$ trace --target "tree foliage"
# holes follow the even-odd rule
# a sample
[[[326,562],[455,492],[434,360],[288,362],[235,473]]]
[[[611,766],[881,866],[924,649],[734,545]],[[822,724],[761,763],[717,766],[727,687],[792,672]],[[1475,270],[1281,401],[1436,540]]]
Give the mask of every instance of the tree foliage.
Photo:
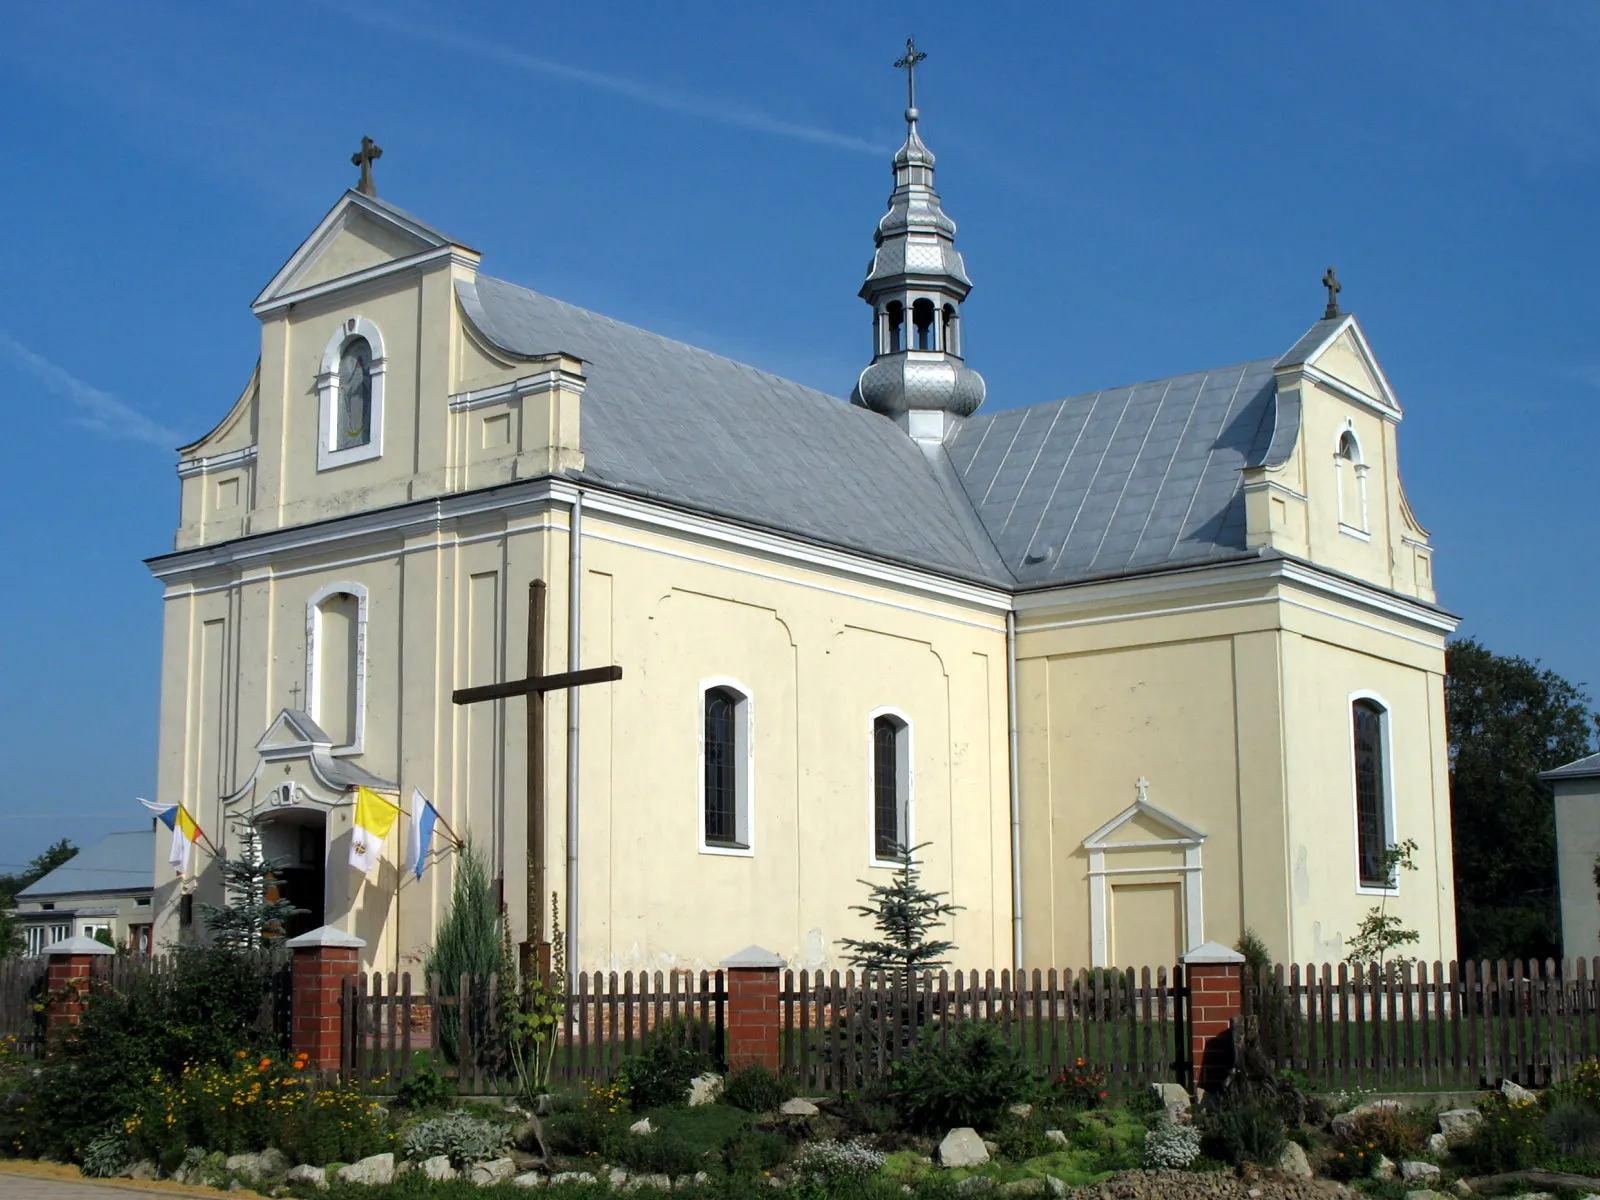
[[[1593,752],[1596,720],[1589,697],[1579,686],[1525,658],[1496,655],[1474,639],[1461,639],[1448,646],[1446,687],[1459,954],[1464,958],[1560,956],[1553,792],[1538,774]]]
[[[961,908],[946,902],[947,893],[929,891],[922,886],[916,853],[930,843],[923,843],[905,850],[900,856],[900,865],[889,884],[862,880],[870,889],[869,904],[852,906],[852,910],[871,919],[879,936],[876,940],[839,939],[852,966],[866,970],[892,970],[906,973],[947,967],[946,955],[955,948],[954,943],[930,936]]]
[[[0,874],[0,958],[12,957],[21,953],[24,948],[20,922],[11,911],[19,893],[74,857],[79,850],[69,839],[61,839],[31,860],[29,867],[13,874]]]
[[[503,921],[485,859],[470,842],[462,848],[456,861],[450,905],[436,931],[434,943],[425,960],[425,975],[437,978],[441,995],[457,996],[461,975],[470,975],[475,983],[501,968]],[[454,1006],[443,1006],[435,1017],[442,1050],[453,1063],[456,1058],[460,1026],[460,1010]],[[489,998],[481,995],[474,998],[480,1005]]]
[[[229,952],[246,953],[270,949],[270,942],[282,940],[289,919],[305,911],[283,897],[280,882],[287,860],[283,858],[266,858],[263,852],[260,832],[251,820],[239,820],[235,826],[239,849],[238,856],[222,858],[220,867],[226,898],[225,905],[200,904],[201,916],[213,944]]]

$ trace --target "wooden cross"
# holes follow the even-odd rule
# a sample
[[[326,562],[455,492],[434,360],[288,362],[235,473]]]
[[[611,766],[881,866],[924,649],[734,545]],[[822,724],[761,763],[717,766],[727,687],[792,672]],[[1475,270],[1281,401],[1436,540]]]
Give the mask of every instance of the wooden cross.
[[[915,50],[914,37],[907,37],[905,56],[895,62],[894,68],[906,70],[908,86],[908,120],[914,120],[916,111],[914,81],[916,66],[928,57],[927,53]]]
[[[1334,268],[1330,265],[1321,282],[1328,292],[1328,301],[1324,316],[1324,320],[1337,318],[1341,315],[1337,299],[1338,294],[1342,291],[1342,286],[1336,278]]]
[[[548,891],[545,858],[546,823],[544,708],[544,693],[596,683],[613,682],[622,679],[622,667],[614,665],[544,675],[543,670],[543,646],[545,638],[546,585],[542,579],[530,582],[526,678],[453,690],[452,702],[462,705],[526,696],[527,700],[527,771],[528,803],[527,847],[528,872],[527,939],[520,945],[523,976],[549,973],[550,943],[543,930],[543,904]]]
[[[360,176],[357,190],[363,194],[375,197],[376,191],[372,173],[372,165],[384,152],[369,136],[363,136],[360,150],[352,156],[351,163],[360,167]]]

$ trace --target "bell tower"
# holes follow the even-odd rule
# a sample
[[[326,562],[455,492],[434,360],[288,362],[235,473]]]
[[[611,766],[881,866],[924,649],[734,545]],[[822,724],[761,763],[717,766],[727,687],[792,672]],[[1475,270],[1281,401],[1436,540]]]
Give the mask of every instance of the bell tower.
[[[941,442],[957,419],[971,415],[983,401],[987,389],[982,376],[965,365],[960,309],[972,286],[954,242],[956,225],[944,212],[934,185],[934,155],[919,138],[915,88],[915,67],[927,57],[908,38],[905,56],[894,65],[908,72],[907,139],[893,159],[895,186],[875,235],[876,250],[859,294],[873,310],[873,358],[856,383],[851,402],[891,417],[917,441]]]

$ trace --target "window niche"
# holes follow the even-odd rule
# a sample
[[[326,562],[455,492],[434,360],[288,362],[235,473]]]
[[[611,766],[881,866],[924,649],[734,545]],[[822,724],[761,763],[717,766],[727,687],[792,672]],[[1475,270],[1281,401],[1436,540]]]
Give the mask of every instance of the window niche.
[[[1351,699],[1351,714],[1358,887],[1363,890],[1393,891],[1397,882],[1384,871],[1384,855],[1395,838],[1390,773],[1388,708],[1376,697],[1357,695]]]
[[[1366,479],[1368,468],[1363,459],[1359,441],[1351,428],[1347,427],[1340,436],[1335,456],[1337,480],[1338,518],[1342,532],[1365,538],[1368,532],[1367,489]]]
[[[915,301],[912,307],[913,322],[915,329],[916,349],[920,351],[932,351],[937,350],[935,312],[933,302],[925,297]]]
[[[329,737],[334,753],[360,754],[364,741],[365,639],[367,616],[367,591],[360,584],[340,583],[320,589],[307,603],[307,712]]]
[[[751,720],[751,704],[748,692],[734,682],[721,680],[704,683],[701,689],[700,850],[709,853],[745,855],[753,854]]]
[[[880,710],[871,717],[871,808],[872,836],[870,860],[874,866],[899,866],[912,843],[912,781],[911,728],[904,715],[892,710]]]
[[[359,316],[345,319],[326,343],[317,380],[319,403],[318,434],[318,470],[326,470],[382,456],[382,448],[386,362],[381,333],[371,321]]]

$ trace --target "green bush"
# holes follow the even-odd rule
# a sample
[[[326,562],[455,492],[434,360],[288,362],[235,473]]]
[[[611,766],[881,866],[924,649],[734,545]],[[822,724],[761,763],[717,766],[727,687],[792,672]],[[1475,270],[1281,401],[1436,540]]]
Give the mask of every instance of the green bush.
[[[651,1036],[643,1054],[626,1059],[618,1068],[615,1081],[626,1091],[629,1103],[635,1111],[681,1105],[686,1102],[690,1081],[710,1066],[709,1059],[698,1050],[698,1029],[696,1025],[680,1021],[661,1027]]]
[[[1512,1104],[1497,1094],[1479,1105],[1485,1119],[1474,1129],[1471,1137],[1453,1149],[1455,1156],[1481,1174],[1493,1174],[1528,1169],[1555,1151],[1544,1129],[1544,1114],[1536,1103]]]
[[[752,1064],[730,1072],[725,1079],[721,1097],[724,1102],[751,1113],[764,1113],[776,1109],[796,1093],[789,1079],[775,1074],[760,1064]]]
[[[114,1128],[103,1132],[90,1140],[82,1154],[81,1171],[84,1176],[95,1178],[108,1178],[118,1174],[131,1162],[131,1154],[127,1139],[120,1129]]]
[[[509,1128],[505,1124],[474,1118],[461,1111],[419,1122],[406,1131],[403,1143],[405,1157],[420,1161],[441,1155],[448,1156],[456,1168],[495,1157],[509,1142]]]
[[[1600,1112],[1589,1105],[1572,1099],[1558,1098],[1551,1105],[1545,1119],[1545,1134],[1563,1156],[1589,1159],[1600,1156]]]
[[[474,979],[473,1008],[467,1015],[469,1020],[486,1015],[490,998],[478,981],[501,968],[504,922],[491,880],[487,860],[469,841],[456,857],[450,904],[438,926],[424,965],[424,975],[437,978],[440,995],[457,997],[462,974]],[[435,1031],[438,1047],[449,1062],[457,1062],[462,1016],[460,1005],[440,1005],[434,1010]]]
[[[586,1106],[557,1112],[544,1120],[544,1130],[551,1149],[557,1153],[578,1156],[606,1153],[609,1147],[618,1143],[628,1134],[617,1118]]]
[[[1000,1029],[990,1022],[972,1021],[956,1024],[944,1041],[940,1031],[926,1031],[908,1060],[898,1065],[890,1081],[897,1109],[911,1127],[930,1130],[964,1126],[990,1130],[999,1127],[1008,1107],[1036,1095],[1041,1085],[1020,1052],[1007,1043]]]
[[[631,1171],[647,1174],[663,1174],[675,1177],[696,1172],[705,1167],[705,1161],[701,1154],[679,1135],[669,1130],[662,1129],[647,1135],[628,1135],[617,1148],[616,1155]]]
[[[1031,1113],[1026,1117],[1009,1117],[1003,1122],[993,1138],[1001,1158],[1014,1162],[1021,1162],[1049,1153],[1058,1147],[1044,1136],[1045,1122],[1037,1113]]]
[[[859,1091],[845,1091],[833,1110],[853,1133],[880,1134],[888,1132],[895,1124],[896,1114],[893,1104],[893,1094],[887,1085],[878,1080]]]
[[[1208,1155],[1237,1166],[1249,1162],[1264,1166],[1276,1166],[1287,1140],[1284,1122],[1274,1106],[1254,1099],[1241,1099],[1226,1103],[1211,1114],[1202,1129],[1204,1149]]]
[[[736,1176],[751,1176],[778,1167],[790,1159],[793,1150],[788,1139],[777,1133],[755,1129],[744,1129],[733,1135],[723,1147],[724,1162],[730,1174]]]
[[[412,1112],[449,1105],[455,1098],[456,1090],[454,1083],[431,1068],[423,1068],[403,1079],[396,1091],[396,1105]]]
[[[1423,1149],[1436,1121],[1436,1114],[1430,1110],[1417,1110],[1382,1108],[1355,1114],[1351,1119],[1348,1134],[1338,1140],[1342,1146],[1372,1148],[1397,1162],[1417,1155]]]

